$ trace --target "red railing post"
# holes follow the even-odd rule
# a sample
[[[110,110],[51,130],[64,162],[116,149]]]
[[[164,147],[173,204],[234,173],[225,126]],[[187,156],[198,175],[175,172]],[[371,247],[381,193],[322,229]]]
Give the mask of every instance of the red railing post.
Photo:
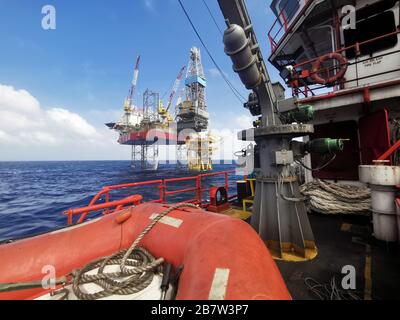
[[[282,10],[281,15],[284,25],[284,29],[286,33],[288,29],[288,22],[284,13],[284,11],[283,12]]]
[[[73,215],[72,210],[68,210],[67,213],[67,219],[68,219],[67,221],[68,225],[72,225],[73,223]]]
[[[109,203],[110,201],[109,189],[107,189],[105,193],[105,203]],[[108,208],[105,210],[105,214],[108,214],[109,213],[109,209]]]
[[[164,184],[164,181],[162,181],[159,186],[159,197],[160,203],[164,203],[166,202],[165,195],[165,188],[166,188]]]
[[[228,172],[225,172],[225,186],[227,194],[228,199],[229,197],[229,183],[228,176]]]
[[[201,177],[203,176],[199,175],[197,178],[196,182],[197,186],[197,199],[199,203],[200,206],[202,206],[202,184]]]

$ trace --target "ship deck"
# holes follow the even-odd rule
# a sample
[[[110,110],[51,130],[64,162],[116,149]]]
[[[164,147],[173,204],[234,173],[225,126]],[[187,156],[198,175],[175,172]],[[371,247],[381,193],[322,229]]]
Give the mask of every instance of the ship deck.
[[[374,239],[371,235],[370,217],[338,216],[328,216],[313,213],[309,215],[319,253],[315,259],[305,262],[294,262],[276,261],[293,299],[309,300],[319,299],[317,295],[308,288],[305,282],[305,278],[311,278],[321,284],[329,284],[332,278],[335,277],[337,286],[340,287],[341,281],[344,275],[341,271],[343,266],[352,265],[356,271],[356,288],[355,292],[360,299],[373,300],[400,299],[400,246],[396,244],[388,244]]]

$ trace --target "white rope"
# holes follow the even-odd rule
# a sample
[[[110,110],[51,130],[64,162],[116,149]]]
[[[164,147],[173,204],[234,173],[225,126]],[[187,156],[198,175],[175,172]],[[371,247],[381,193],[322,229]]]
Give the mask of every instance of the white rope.
[[[317,179],[312,182],[304,185],[300,187],[301,192],[306,198],[308,203],[312,210],[325,214],[367,214],[372,210],[371,205],[371,191],[366,187],[361,187],[345,184],[337,184]]]

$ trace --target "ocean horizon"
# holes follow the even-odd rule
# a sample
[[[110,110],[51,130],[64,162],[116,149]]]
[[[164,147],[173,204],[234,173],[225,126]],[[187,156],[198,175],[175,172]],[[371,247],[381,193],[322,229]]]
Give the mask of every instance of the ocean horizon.
[[[49,160],[45,161],[0,161],[0,242],[39,234],[67,226],[67,217],[63,212],[71,208],[78,208],[88,205],[95,194],[105,186],[122,184],[134,182],[164,179],[197,175],[199,173],[189,171],[171,164],[161,164],[158,170],[136,170],[131,167],[131,162],[126,160],[79,160],[57,161]],[[153,187],[143,187],[139,188],[122,189],[112,194],[112,200],[120,199],[133,194],[141,194],[145,200],[152,200],[158,198],[158,190]],[[236,169],[234,164],[214,164],[214,172]],[[207,180],[205,186],[214,184],[219,185],[224,183],[224,176],[217,176]],[[169,203],[185,200],[190,194],[180,194],[168,198]],[[179,183],[179,188],[191,187],[191,181]],[[230,182],[230,190],[234,191],[235,186],[232,178]],[[92,218],[100,215],[95,213]]]

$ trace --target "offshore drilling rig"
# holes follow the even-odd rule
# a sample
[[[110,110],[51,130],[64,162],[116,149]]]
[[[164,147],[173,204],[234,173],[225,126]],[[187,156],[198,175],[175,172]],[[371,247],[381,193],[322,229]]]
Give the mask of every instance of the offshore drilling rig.
[[[127,97],[124,103],[124,113],[121,119],[116,123],[107,123],[106,126],[119,132],[119,136],[118,143],[131,146],[131,159],[132,167],[143,169],[158,169],[158,163],[159,145],[177,144],[177,137],[173,127],[173,118],[170,114],[169,111],[184,71],[185,67],[180,70],[169,97],[166,109],[162,103],[159,93],[148,89],[144,92],[142,108],[134,105],[134,100],[139,72],[140,60],[140,55],[135,65],[134,74],[130,89]]]
[[[186,154],[187,161],[189,170],[194,171],[204,171],[212,169],[212,161],[211,157],[215,148],[215,139],[210,133],[206,132],[208,125],[209,115],[207,111],[205,90],[207,83],[201,61],[201,56],[200,49],[193,47],[190,51],[190,56],[185,83],[186,99],[177,106],[177,114],[176,118],[178,131],[178,136],[184,138],[186,142],[185,144],[177,147],[181,149],[186,149],[186,152],[178,151],[178,154]]]
[[[206,80],[201,61],[200,49],[194,47],[190,50],[190,54],[185,83],[185,99],[179,97],[176,105],[174,114],[171,114],[171,108],[182,79],[186,66],[181,68],[175,81],[165,106],[158,92],[147,89],[143,95],[143,103],[141,108],[134,104],[140,64],[140,56],[137,58],[132,83],[124,103],[124,114],[118,122],[105,124],[111,129],[119,133],[118,143],[131,146],[131,159],[132,167],[136,168],[157,170],[158,166],[159,145],[169,146],[176,145],[178,164],[187,161],[188,170],[205,171],[213,169],[211,158],[214,148],[215,139],[207,132],[209,115],[207,111],[205,91],[206,85]]]

